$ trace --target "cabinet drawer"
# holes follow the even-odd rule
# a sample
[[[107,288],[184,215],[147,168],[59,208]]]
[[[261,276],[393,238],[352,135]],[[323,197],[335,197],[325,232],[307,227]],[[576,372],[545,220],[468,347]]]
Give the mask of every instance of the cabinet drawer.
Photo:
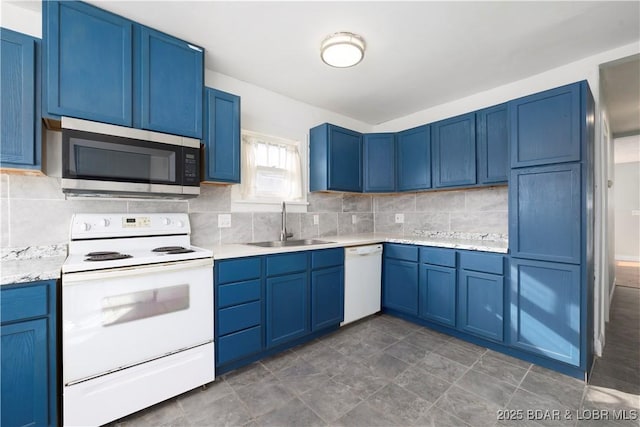
[[[452,249],[448,249],[427,247],[421,247],[420,250],[420,262],[429,264],[445,266],[450,267],[456,267],[456,251]]]
[[[267,276],[271,276],[297,272],[304,271],[307,269],[307,258],[308,252],[299,252],[280,255],[274,255],[266,257],[266,270]]]
[[[5,322],[47,315],[48,311],[48,294],[47,283],[42,282],[23,286],[3,286],[0,292],[0,322]]]
[[[249,303],[235,306],[219,310],[218,315],[218,335],[224,335],[261,324],[261,302],[259,301]]]
[[[252,328],[228,335],[218,339],[217,346],[217,365],[221,365],[230,361],[256,353],[260,351],[262,347],[262,329],[260,325]]]
[[[311,268],[314,269],[343,265],[344,260],[344,248],[336,248],[334,249],[319,250],[311,252]]]
[[[217,306],[221,308],[230,306],[261,299],[260,279],[246,281],[248,282],[232,283],[218,286],[218,293]]]
[[[252,257],[248,258],[244,258],[221,261],[215,264],[215,269],[217,270],[218,284],[248,280],[252,279],[256,279],[260,277],[260,257]]]
[[[396,244],[384,244],[384,253],[385,257],[399,259],[409,261],[418,262],[418,247],[410,245]]]
[[[503,263],[504,257],[501,255],[476,252],[460,251],[460,268],[467,270],[471,270],[475,271],[504,275],[504,270]]]

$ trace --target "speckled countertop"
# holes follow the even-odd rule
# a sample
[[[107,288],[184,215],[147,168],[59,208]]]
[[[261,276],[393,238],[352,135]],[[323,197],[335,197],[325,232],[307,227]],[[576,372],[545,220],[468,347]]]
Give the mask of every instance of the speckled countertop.
[[[66,250],[66,245],[54,245],[50,246],[43,246],[14,249],[10,248],[2,250],[2,256],[0,260],[0,285],[31,282],[35,281],[57,279],[61,277],[61,268],[67,256]]]
[[[508,241],[504,239],[496,240],[484,239],[480,236],[462,235],[458,234],[454,235],[441,234],[420,236],[407,236],[385,233],[366,233],[360,234],[321,237],[317,239],[329,242],[317,245],[270,248],[260,247],[247,244],[228,244],[218,245],[210,248],[213,252],[215,260],[281,253],[341,247],[346,247],[388,242],[469,250],[502,253],[508,253]]]

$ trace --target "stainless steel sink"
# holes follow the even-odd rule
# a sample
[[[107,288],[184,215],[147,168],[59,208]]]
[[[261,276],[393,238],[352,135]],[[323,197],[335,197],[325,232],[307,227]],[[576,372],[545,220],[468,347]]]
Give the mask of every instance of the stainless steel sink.
[[[248,243],[246,244],[256,246],[263,247],[280,247],[303,246],[307,246],[333,243],[335,242],[313,239],[305,239],[303,240],[297,240],[275,241],[268,241],[262,242]]]

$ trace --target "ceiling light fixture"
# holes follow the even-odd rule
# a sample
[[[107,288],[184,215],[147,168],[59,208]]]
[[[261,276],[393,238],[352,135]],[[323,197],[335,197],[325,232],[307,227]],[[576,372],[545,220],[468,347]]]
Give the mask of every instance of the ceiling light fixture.
[[[359,63],[364,58],[365,43],[361,36],[348,32],[337,32],[326,37],[321,44],[321,59],[327,64],[333,67],[341,68],[345,68],[353,66]]]

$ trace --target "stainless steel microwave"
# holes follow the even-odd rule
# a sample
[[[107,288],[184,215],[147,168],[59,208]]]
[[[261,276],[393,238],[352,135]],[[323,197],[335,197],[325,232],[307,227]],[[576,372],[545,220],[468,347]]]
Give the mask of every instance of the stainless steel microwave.
[[[76,195],[185,198],[198,196],[200,192],[200,140],[161,133],[71,118],[62,117],[62,186],[63,192]]]

